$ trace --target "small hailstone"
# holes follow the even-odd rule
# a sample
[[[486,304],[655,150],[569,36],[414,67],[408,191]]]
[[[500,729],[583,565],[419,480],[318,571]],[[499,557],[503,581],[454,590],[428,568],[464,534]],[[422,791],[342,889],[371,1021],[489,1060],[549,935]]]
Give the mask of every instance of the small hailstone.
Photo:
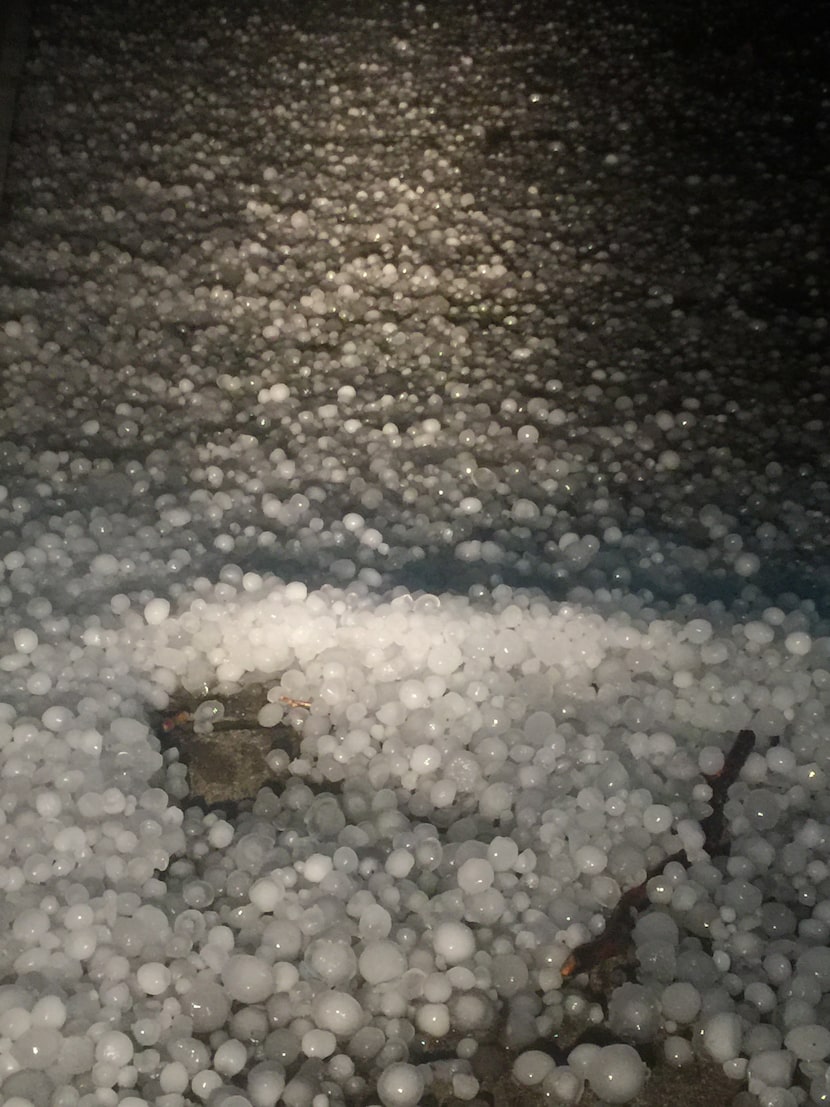
[[[690,1043],[684,1038],[674,1035],[670,1035],[665,1040],[663,1046],[663,1053],[666,1061],[672,1068],[681,1068],[690,1064],[694,1059],[694,1052]]]

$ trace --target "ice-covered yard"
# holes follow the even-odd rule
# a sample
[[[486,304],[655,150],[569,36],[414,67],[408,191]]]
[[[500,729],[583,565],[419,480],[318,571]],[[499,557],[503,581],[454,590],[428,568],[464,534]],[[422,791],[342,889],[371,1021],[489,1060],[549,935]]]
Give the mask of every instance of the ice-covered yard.
[[[826,261],[828,97],[817,63],[827,40],[767,7],[754,21],[704,5],[688,23],[674,6],[644,15],[635,4],[281,4],[45,3],[36,11],[0,230],[0,1093],[5,1107],[322,1107],[493,1102],[493,1084],[517,1103],[637,1102],[653,1068],[717,1066],[765,1107],[827,1103],[830,1025],[830,558]],[[264,744],[265,784],[241,804],[197,805],[175,737],[233,737],[237,723]],[[648,880],[623,959],[603,984],[561,970],[605,926],[622,894]],[[710,857],[702,825],[735,736],[746,728],[756,739],[724,806],[726,853]]]

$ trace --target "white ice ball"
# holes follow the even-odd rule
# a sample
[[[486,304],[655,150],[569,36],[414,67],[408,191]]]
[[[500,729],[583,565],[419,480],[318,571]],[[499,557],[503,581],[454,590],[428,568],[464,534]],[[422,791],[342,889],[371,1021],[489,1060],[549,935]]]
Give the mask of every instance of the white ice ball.
[[[263,1002],[273,994],[275,985],[271,966],[251,955],[239,954],[230,957],[222,970],[222,981],[230,998],[248,1004]]]
[[[472,956],[475,951],[475,938],[471,929],[460,922],[449,921],[439,924],[434,930],[433,944],[436,953],[443,957],[448,964],[457,964],[466,960]]]
[[[384,1107],[415,1107],[419,1103],[425,1087],[424,1079],[419,1070],[411,1064],[401,1062],[389,1065],[381,1074],[377,1083],[377,1093]]]
[[[630,1102],[641,1090],[645,1082],[647,1070],[644,1063],[635,1049],[631,1046],[624,1044],[615,1044],[601,1048],[588,1074],[588,1080],[592,1089],[599,1098],[610,1104],[622,1104]]]

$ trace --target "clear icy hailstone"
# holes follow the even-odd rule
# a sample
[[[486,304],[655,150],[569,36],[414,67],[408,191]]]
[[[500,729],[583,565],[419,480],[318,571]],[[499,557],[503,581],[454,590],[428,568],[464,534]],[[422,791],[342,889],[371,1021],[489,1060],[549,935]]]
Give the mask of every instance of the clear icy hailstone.
[[[415,1107],[419,1103],[425,1087],[424,1079],[419,1069],[408,1063],[399,1062],[389,1065],[381,1074],[377,1083],[377,1093],[384,1107]]]
[[[628,1103],[638,1095],[645,1082],[647,1071],[646,1066],[635,1049],[631,1046],[623,1044],[615,1044],[600,1048],[588,1073],[588,1081],[592,1090],[603,1101],[610,1104],[621,1104]]]

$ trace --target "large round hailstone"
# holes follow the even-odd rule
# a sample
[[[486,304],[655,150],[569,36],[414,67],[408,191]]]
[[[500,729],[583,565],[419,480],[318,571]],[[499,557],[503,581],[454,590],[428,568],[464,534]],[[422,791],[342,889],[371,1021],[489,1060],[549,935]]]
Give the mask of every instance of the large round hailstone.
[[[492,866],[487,860],[480,858],[470,858],[459,866],[457,877],[458,887],[467,894],[477,894],[485,891],[492,885],[494,878],[494,870]]]
[[[427,665],[432,673],[443,676],[449,675],[459,668],[464,659],[464,655],[458,646],[453,643],[446,643],[442,642],[430,649],[427,659]]]
[[[439,924],[434,931],[433,943],[435,951],[438,955],[442,956],[447,964],[458,964],[470,958],[475,951],[475,938],[471,929],[460,922],[450,921]]]
[[[416,1067],[403,1062],[390,1064],[381,1074],[377,1083],[377,1093],[384,1107],[415,1107],[419,1103],[425,1087],[424,1078]]]
[[[369,984],[375,985],[399,979],[405,973],[407,962],[397,943],[386,940],[368,941],[358,959],[358,968],[361,975]]]
[[[145,621],[150,625],[159,625],[166,621],[170,613],[170,603],[165,599],[157,597],[151,600],[145,605],[144,612]]]
[[[330,1031],[339,1037],[348,1037],[357,1032],[363,1021],[363,1011],[358,1001],[352,996],[344,992],[332,990],[324,992],[315,997],[312,1006],[312,1016],[318,1028]]]
[[[826,946],[815,946],[808,949],[799,956],[795,966],[797,975],[812,977],[824,993],[830,990],[830,949]]]
[[[271,966],[251,955],[245,954],[238,954],[229,958],[222,970],[222,980],[228,994],[232,999],[248,1004],[263,1002],[274,993],[275,986],[273,972]]]
[[[138,967],[136,974],[136,981],[139,987],[146,995],[155,996],[162,994],[170,985],[172,977],[170,970],[160,962],[148,962]]]
[[[830,1053],[830,1030],[818,1024],[808,1024],[796,1027],[789,1031],[785,1037],[784,1044],[800,1061],[823,1061]]]
[[[750,1082],[756,1080],[768,1086],[776,1088],[789,1088],[794,1073],[795,1057],[789,1050],[771,1049],[757,1052],[750,1058],[747,1070],[747,1075]]]
[[[325,939],[316,939],[306,952],[304,960],[311,972],[330,986],[335,986],[351,979],[354,975],[357,960],[350,946],[341,942]]]
[[[549,1054],[536,1050],[529,1050],[520,1054],[516,1059],[513,1066],[513,1075],[518,1083],[527,1086],[539,1085],[553,1070],[556,1066],[554,1059]]]
[[[631,1046],[623,1044],[615,1044],[600,1048],[588,1073],[588,1081],[595,1094],[607,1103],[622,1104],[630,1102],[641,1090],[644,1085],[647,1071],[644,1063],[635,1049]]]
[[[210,979],[202,980],[197,979],[190,990],[182,995],[181,1000],[183,1014],[191,1018],[193,1033],[197,1034],[210,1033],[220,1028],[225,1024],[230,1012],[230,999],[218,983]]]
[[[666,1018],[678,1023],[686,1024],[692,1022],[700,1011],[702,1001],[699,990],[688,982],[678,981],[667,986],[662,992],[661,1001],[663,1014]]]
[[[651,1041],[658,1031],[660,1023],[659,1008],[655,998],[647,988],[633,982],[626,982],[613,990],[608,1004],[608,1023],[613,1032],[632,1041],[642,1042]]]
[[[607,865],[607,855],[605,851],[595,846],[586,845],[579,848],[574,852],[573,861],[578,872],[590,875],[595,875],[601,873]]]
[[[742,1033],[742,1026],[740,1017],[736,1014],[731,1012],[718,1012],[707,1019],[702,1028],[703,1036],[703,1049],[714,1061],[722,1063],[732,1060],[738,1056],[740,1048]]]

